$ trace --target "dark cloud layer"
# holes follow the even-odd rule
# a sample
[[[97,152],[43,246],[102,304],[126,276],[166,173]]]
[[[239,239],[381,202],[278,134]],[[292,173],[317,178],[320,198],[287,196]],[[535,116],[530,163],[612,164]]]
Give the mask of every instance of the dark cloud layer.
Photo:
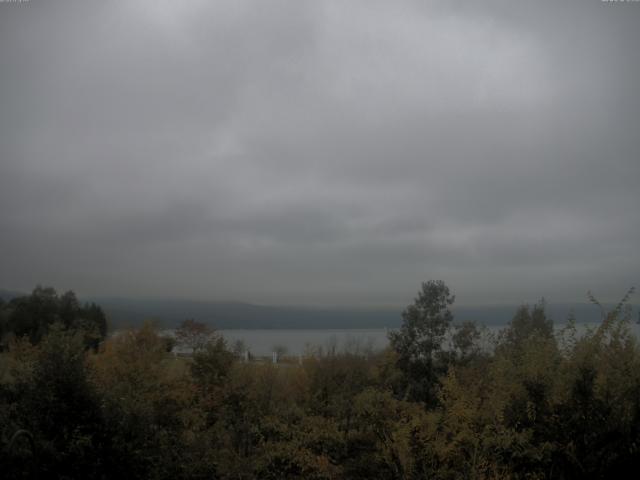
[[[91,295],[147,295],[281,303],[399,305],[410,300],[422,279],[444,278],[464,303],[520,302],[544,295],[555,301],[579,300],[589,288],[613,300],[638,280],[640,233],[640,92],[640,4],[591,1],[551,2],[272,1],[41,1],[0,4],[0,286],[27,289],[39,281]]]

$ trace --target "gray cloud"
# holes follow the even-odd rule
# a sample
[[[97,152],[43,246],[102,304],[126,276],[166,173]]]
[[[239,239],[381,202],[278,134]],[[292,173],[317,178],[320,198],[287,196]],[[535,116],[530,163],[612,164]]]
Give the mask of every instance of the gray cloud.
[[[592,2],[382,2],[221,1],[31,2],[0,5],[0,217],[1,286],[26,289],[39,282],[94,295],[142,295],[243,300],[272,303],[400,305],[410,300],[422,279],[444,278],[464,303],[515,302],[544,296],[557,301],[581,299],[588,288],[614,300],[636,281],[640,267],[639,243],[640,118],[639,5]]]

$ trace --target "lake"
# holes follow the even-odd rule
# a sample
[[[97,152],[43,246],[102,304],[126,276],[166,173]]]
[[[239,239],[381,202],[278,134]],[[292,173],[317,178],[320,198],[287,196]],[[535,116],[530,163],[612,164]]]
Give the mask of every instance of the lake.
[[[247,330],[234,330],[229,329],[217,331],[226,339],[231,349],[237,341],[242,341],[251,354],[259,356],[270,356],[277,346],[285,349],[287,355],[303,355],[319,348],[340,351],[347,349],[351,351],[380,350],[386,347],[388,343],[387,335],[388,329],[281,329]]]
[[[259,356],[269,356],[278,347],[282,347],[288,355],[302,355],[312,352],[320,347],[325,351],[329,349],[354,351],[381,350],[388,345],[388,332],[395,329],[378,329],[266,329],[260,330],[226,329],[218,331],[227,341],[231,349],[237,341],[242,341],[251,354]],[[490,343],[490,336],[495,336],[505,325],[493,325],[485,327],[487,334],[481,343],[483,347],[488,348]],[[597,326],[596,323],[583,323],[575,325],[579,331],[584,331],[588,328]],[[634,323],[630,326],[636,337],[640,338],[640,325]],[[557,331],[561,330],[565,325],[560,324],[555,326]]]

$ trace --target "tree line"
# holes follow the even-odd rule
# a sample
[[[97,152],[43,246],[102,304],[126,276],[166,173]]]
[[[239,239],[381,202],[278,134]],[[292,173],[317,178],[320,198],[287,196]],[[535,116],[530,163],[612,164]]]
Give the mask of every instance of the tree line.
[[[493,339],[473,323],[455,324],[451,309],[455,299],[444,281],[423,282],[414,302],[404,310],[402,328],[390,334],[389,348],[366,356],[357,350],[316,352],[297,364],[244,363],[217,333],[192,320],[184,322],[176,338],[194,351],[190,358],[170,354],[172,345],[150,324],[107,337],[105,316],[96,305],[80,306],[72,293],[59,296],[51,289],[37,288],[31,295],[0,304],[0,320],[4,349],[0,354],[0,462],[3,478],[288,479],[629,478],[640,461],[640,349],[630,329],[631,313],[627,296],[594,327],[581,331],[573,318],[558,332],[542,304],[519,307],[508,326]]]

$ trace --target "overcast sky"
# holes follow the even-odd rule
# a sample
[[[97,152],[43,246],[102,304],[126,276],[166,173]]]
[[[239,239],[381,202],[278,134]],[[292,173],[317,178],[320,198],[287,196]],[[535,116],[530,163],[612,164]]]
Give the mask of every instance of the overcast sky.
[[[315,305],[403,305],[413,298],[422,280],[444,279],[464,304],[534,301],[543,295],[553,302],[583,300],[588,288],[605,301],[618,299],[640,276],[640,3],[608,3],[599,1],[357,1],[245,0],[45,1],[0,4],[0,288],[30,290],[37,282],[87,295],[146,296]]]

